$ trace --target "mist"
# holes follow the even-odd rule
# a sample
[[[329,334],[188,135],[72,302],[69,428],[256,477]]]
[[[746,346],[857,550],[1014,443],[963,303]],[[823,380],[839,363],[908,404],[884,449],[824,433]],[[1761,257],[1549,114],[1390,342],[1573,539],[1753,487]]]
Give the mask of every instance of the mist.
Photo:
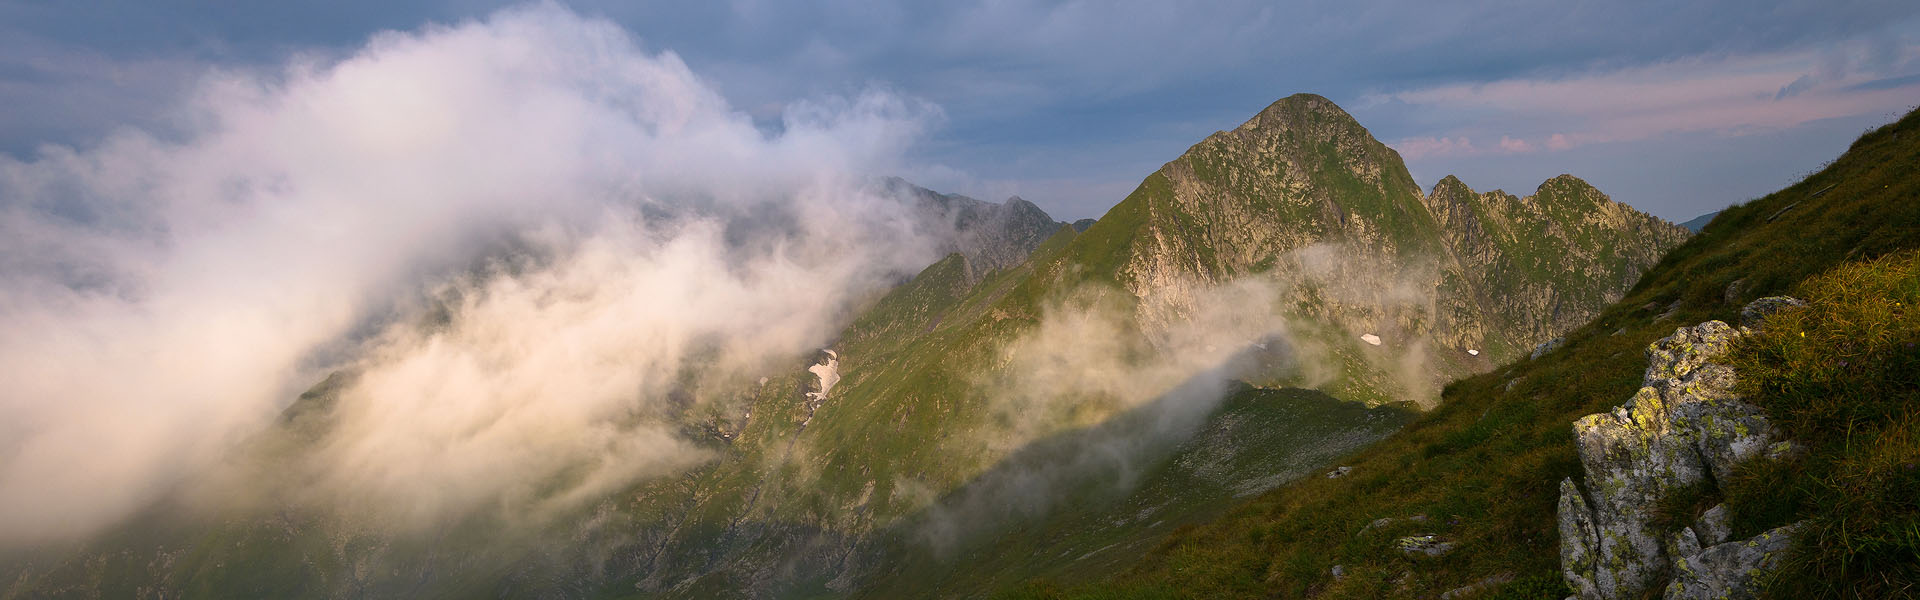
[[[167,136],[124,129],[93,148],[44,147],[29,160],[0,160],[0,364],[0,547],[76,539],[110,526],[220,463],[237,445],[266,428],[300,392],[334,371],[356,374],[339,394],[332,430],[294,471],[304,499],[382,522],[431,523],[484,510],[539,513],[711,458],[673,429],[670,392],[693,371],[706,378],[752,377],[826,342],[862,299],[936,258],[926,223],[869,184],[869,176],[901,170],[897,157],[941,117],[937,108],[880,90],[792,103],[775,133],[763,132],[669,51],[650,51],[619,27],[543,4],[501,11],[483,20],[382,33],[345,56],[302,55],[270,71],[209,71],[175,109]]]
[[[964,440],[970,451],[1003,458],[952,496],[934,500],[913,527],[912,538],[941,557],[951,557],[955,549],[1065,506],[1081,506],[1130,493],[1147,473],[1199,431],[1239,386],[1314,388],[1349,401],[1431,407],[1437,404],[1441,374],[1431,354],[1438,274],[1429,262],[1403,259],[1336,242],[1320,242],[1296,248],[1278,256],[1274,270],[1214,283],[1194,277],[1162,279],[1134,294],[1103,284],[1087,284],[1043,306],[1038,324],[1002,349],[998,362],[973,382],[986,404],[987,419]],[[1363,342],[1362,335],[1377,336],[1379,347]]]

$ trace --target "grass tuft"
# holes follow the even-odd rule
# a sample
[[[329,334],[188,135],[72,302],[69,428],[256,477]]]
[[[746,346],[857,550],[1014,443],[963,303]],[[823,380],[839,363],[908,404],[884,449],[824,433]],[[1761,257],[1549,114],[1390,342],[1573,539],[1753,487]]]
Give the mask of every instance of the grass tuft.
[[[1808,522],[1800,547],[1773,583],[1771,596],[1782,598],[1914,597],[1920,593],[1920,347],[1920,253],[1907,252],[1871,261],[1847,264],[1799,286],[1810,307],[1774,315],[1761,332],[1737,344],[1731,359],[1742,374],[1741,391],[1808,450],[1804,458],[1773,463],[1759,461],[1738,473],[1729,486],[1730,509],[1747,530],[1804,519]]]

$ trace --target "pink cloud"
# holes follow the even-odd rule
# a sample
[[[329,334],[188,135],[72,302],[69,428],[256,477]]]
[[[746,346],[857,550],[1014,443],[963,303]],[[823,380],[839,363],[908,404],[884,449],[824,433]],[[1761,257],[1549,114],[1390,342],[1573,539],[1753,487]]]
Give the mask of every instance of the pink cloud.
[[[1389,145],[1409,160],[1428,157],[1447,156],[1467,156],[1479,153],[1467,137],[1452,138],[1422,137],[1403,139]]]
[[[1625,69],[1558,78],[1510,79],[1486,83],[1445,85],[1373,97],[1442,112],[1493,114],[1495,119],[1420,139],[1445,139],[1483,133],[1488,128],[1515,130],[1517,124],[1548,124],[1558,131],[1546,137],[1545,148],[1559,151],[1579,144],[1639,140],[1677,132],[1715,132],[1734,136],[1785,129],[1815,120],[1904,111],[1920,96],[1920,80],[1898,83],[1901,73],[1835,70],[1829,54],[1811,50],[1792,54],[1694,58]],[[1535,148],[1523,138],[1502,137],[1498,148],[1506,152],[1528,152]],[[1898,54],[1914,54],[1912,45]],[[1895,85],[1871,85],[1891,80]]]
[[[1522,153],[1531,152],[1536,149],[1533,144],[1521,139],[1517,139],[1502,135],[1499,144],[1499,148],[1506,153]]]
[[[1511,154],[1535,152],[1540,148],[1529,141],[1503,134],[1494,147],[1476,147],[1468,136],[1438,137],[1418,137],[1402,139],[1389,144],[1409,160],[1433,157],[1450,157],[1473,156],[1491,154]]]

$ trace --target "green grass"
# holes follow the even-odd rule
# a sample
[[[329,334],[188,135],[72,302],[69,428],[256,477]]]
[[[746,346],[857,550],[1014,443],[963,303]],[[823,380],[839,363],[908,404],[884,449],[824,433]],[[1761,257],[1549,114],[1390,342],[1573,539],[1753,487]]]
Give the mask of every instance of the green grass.
[[[1742,374],[1741,391],[1810,452],[1797,461],[1753,464],[1730,481],[1729,506],[1748,532],[1806,518],[1810,526],[1801,536],[1807,541],[1789,561],[1770,591],[1777,598],[1890,598],[1920,596],[1920,348],[1920,254],[1910,252],[1840,267],[1799,286],[1809,309],[1776,314],[1760,334],[1744,339],[1732,352],[1734,365]]]
[[[1141,466],[1087,460],[1086,448],[1097,448],[1125,440],[1145,440],[1162,415],[1152,408],[1125,414],[1095,428],[1069,432],[1027,447],[979,479],[946,498],[930,513],[946,518],[971,512],[980,516],[965,519],[974,543],[959,545],[960,556],[941,558],[921,554],[911,539],[890,556],[887,574],[869,580],[860,592],[863,597],[894,598],[934,591],[959,595],[1046,574],[1107,572],[1131,555],[1152,546],[1159,534],[1183,525],[1209,520],[1236,503],[1235,495],[1258,490],[1261,480],[1317,475],[1326,461],[1385,436],[1412,418],[1413,412],[1401,406],[1368,407],[1311,390],[1239,388],[1206,421],[1206,430],[1186,441],[1165,440],[1170,448]],[[1000,499],[1008,487],[1022,486],[1049,472],[1058,510],[990,519],[972,501]],[[918,533],[920,523],[910,519],[900,529],[907,537]],[[1114,482],[1136,477],[1140,484],[1124,490]]]
[[[1514,581],[1487,591],[1486,597],[1561,597],[1556,516],[1557,482],[1580,472],[1570,425],[1576,418],[1621,404],[1639,387],[1648,343],[1708,318],[1737,322],[1739,309],[1754,298],[1777,293],[1805,294],[1815,308],[1777,321],[1765,334],[1738,347],[1748,393],[1812,451],[1807,459],[1771,469],[1752,467],[1723,491],[1745,530],[1811,517],[1810,549],[1796,557],[1773,588],[1779,597],[1887,597],[1913,594],[1919,489],[1909,466],[1920,461],[1920,413],[1914,397],[1914,284],[1910,251],[1920,246],[1920,111],[1864,136],[1830,166],[1779,192],[1724,211],[1700,234],[1668,254],[1620,301],[1569,335],[1561,350],[1448,384],[1442,406],[1394,435],[1341,462],[1357,467],[1349,478],[1307,478],[1252,500],[1210,523],[1175,531],[1128,568],[1098,577],[1031,581],[1005,590],[1007,598],[1250,598],[1254,597],[1425,598],[1499,574],[1514,574]],[[1458,544],[1458,550],[1437,559],[1410,559],[1390,547],[1395,536],[1435,534]],[[1404,521],[1361,533],[1374,519],[1428,515],[1426,523]],[[1337,581],[1328,570],[1340,564],[1348,575]],[[1676,499],[1673,513],[1697,509]]]

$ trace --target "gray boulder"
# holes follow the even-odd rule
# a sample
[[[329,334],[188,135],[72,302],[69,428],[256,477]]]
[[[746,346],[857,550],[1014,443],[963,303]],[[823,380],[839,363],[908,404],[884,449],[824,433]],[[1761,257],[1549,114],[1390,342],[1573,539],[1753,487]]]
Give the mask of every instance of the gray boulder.
[[[1771,530],[1749,539],[1716,544],[1676,558],[1671,581],[1664,593],[1665,600],[1712,600],[1755,597],[1755,576],[1776,569],[1791,545],[1793,535],[1801,525],[1796,523]],[[1684,529],[1682,535],[1691,536],[1693,531]],[[1676,554],[1687,549],[1677,547]]]
[[[1727,508],[1722,504],[1714,507],[1705,512],[1691,529],[1697,536],[1697,542],[1709,546],[1716,545],[1726,541],[1731,535],[1731,527]]]
[[[1558,507],[1563,574],[1580,599],[1640,598],[1662,580],[1679,581],[1683,570],[1695,569],[1686,590],[1745,590],[1757,573],[1772,565],[1733,548],[1788,544],[1785,529],[1751,540],[1725,542],[1729,532],[1724,506],[1710,510],[1693,526],[1674,533],[1654,530],[1651,511],[1673,490],[1730,477],[1737,465],[1757,457],[1778,455],[1777,433],[1762,412],[1734,395],[1735,374],[1731,367],[1713,362],[1742,333],[1718,320],[1691,326],[1649,345],[1643,385],[1629,401],[1610,412],[1590,415],[1573,423],[1586,485],[1563,479]],[[1767,298],[1747,307],[1763,314],[1799,304]],[[1752,567],[1734,571],[1721,570],[1742,565]],[[1778,552],[1770,550],[1760,553],[1764,558]]]
[[[1454,549],[1454,543],[1444,541],[1433,535],[1417,535],[1399,538],[1393,543],[1399,550],[1409,555],[1422,555],[1430,557],[1437,557],[1442,556]]]
[[[1537,345],[1531,352],[1529,358],[1532,359],[1537,359],[1546,354],[1560,347],[1564,342],[1564,337],[1557,337]]]

